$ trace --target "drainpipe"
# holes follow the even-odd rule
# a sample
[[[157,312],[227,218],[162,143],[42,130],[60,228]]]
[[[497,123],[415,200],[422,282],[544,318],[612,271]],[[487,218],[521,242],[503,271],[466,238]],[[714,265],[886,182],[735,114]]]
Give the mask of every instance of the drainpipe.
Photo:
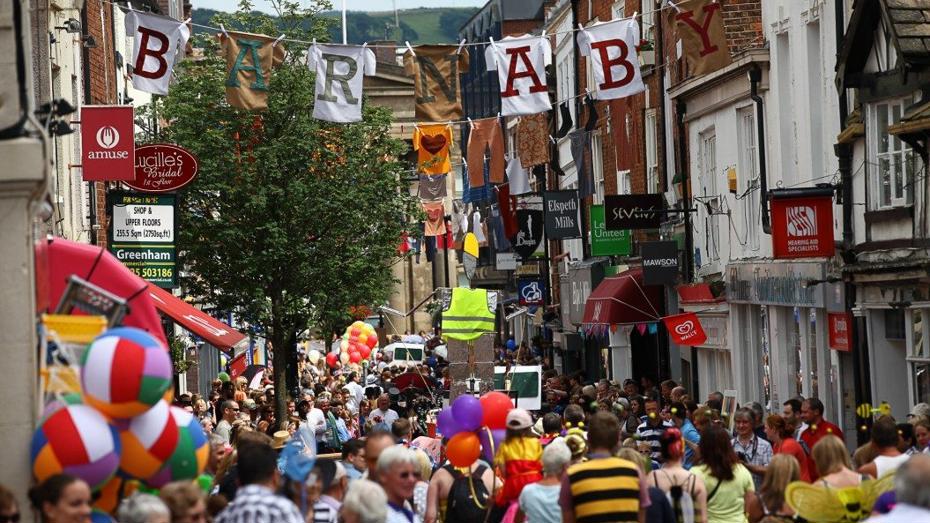
[[[766,151],[766,145],[764,121],[764,114],[763,99],[758,93],[758,87],[762,79],[762,72],[760,67],[754,64],[749,70],[748,74],[751,88],[750,97],[756,105],[757,142],[759,166],[761,201],[761,220],[763,233],[771,235],[771,225],[768,207],[768,197]]]

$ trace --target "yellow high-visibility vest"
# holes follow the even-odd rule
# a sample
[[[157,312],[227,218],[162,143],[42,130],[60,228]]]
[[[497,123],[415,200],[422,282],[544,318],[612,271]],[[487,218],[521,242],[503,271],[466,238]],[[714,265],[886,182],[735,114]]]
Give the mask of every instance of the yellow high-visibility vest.
[[[483,289],[453,288],[450,306],[442,312],[442,335],[448,338],[464,341],[470,341],[478,338],[484,333],[495,332],[495,315],[497,298],[496,293]]]

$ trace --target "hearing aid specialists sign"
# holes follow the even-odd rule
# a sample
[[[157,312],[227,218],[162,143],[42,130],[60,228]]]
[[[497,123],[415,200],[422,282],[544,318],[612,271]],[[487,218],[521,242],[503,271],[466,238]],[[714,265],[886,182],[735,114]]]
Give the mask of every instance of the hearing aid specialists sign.
[[[82,163],[82,176],[84,181],[133,181],[135,176],[134,110],[132,106],[82,106],[80,115]]]

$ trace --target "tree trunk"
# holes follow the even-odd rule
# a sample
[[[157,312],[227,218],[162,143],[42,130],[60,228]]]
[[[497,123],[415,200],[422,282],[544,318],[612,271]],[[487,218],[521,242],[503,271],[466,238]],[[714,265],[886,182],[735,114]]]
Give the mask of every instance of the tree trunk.
[[[273,376],[275,392],[275,419],[279,421],[286,419],[287,413],[286,407],[287,395],[286,378],[288,359],[287,336],[281,320],[282,309],[280,296],[272,297],[271,338],[273,349]]]

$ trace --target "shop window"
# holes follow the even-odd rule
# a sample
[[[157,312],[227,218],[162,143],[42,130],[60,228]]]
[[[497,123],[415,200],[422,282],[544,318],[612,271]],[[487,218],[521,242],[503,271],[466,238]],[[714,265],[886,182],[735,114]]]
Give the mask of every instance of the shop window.
[[[605,192],[605,181],[604,176],[602,143],[600,134],[592,133],[590,142],[592,167],[594,177],[595,189],[595,193],[593,197],[594,204],[603,204]]]
[[[720,202],[717,181],[716,146],[716,140],[714,128],[700,134],[701,190],[702,194],[697,199],[705,204],[705,236],[704,240],[708,263],[719,261],[719,222],[716,213],[720,212]]]
[[[648,109],[645,114],[646,183],[646,193],[657,193],[661,191],[659,181],[657,133],[656,109]]]
[[[761,219],[760,194],[759,187],[760,183],[758,165],[755,113],[755,106],[749,106],[741,109],[737,112],[738,126],[739,163],[737,172],[739,179],[736,198],[742,201],[745,224],[745,241],[748,247],[754,250],[759,250],[759,224]]]
[[[930,341],[926,335],[930,330],[930,325],[925,325],[924,316],[930,314],[930,309],[910,309],[911,319],[910,324],[912,329],[911,336],[911,346],[908,351],[908,362],[910,374],[910,395],[913,403],[925,402],[930,400]]]

